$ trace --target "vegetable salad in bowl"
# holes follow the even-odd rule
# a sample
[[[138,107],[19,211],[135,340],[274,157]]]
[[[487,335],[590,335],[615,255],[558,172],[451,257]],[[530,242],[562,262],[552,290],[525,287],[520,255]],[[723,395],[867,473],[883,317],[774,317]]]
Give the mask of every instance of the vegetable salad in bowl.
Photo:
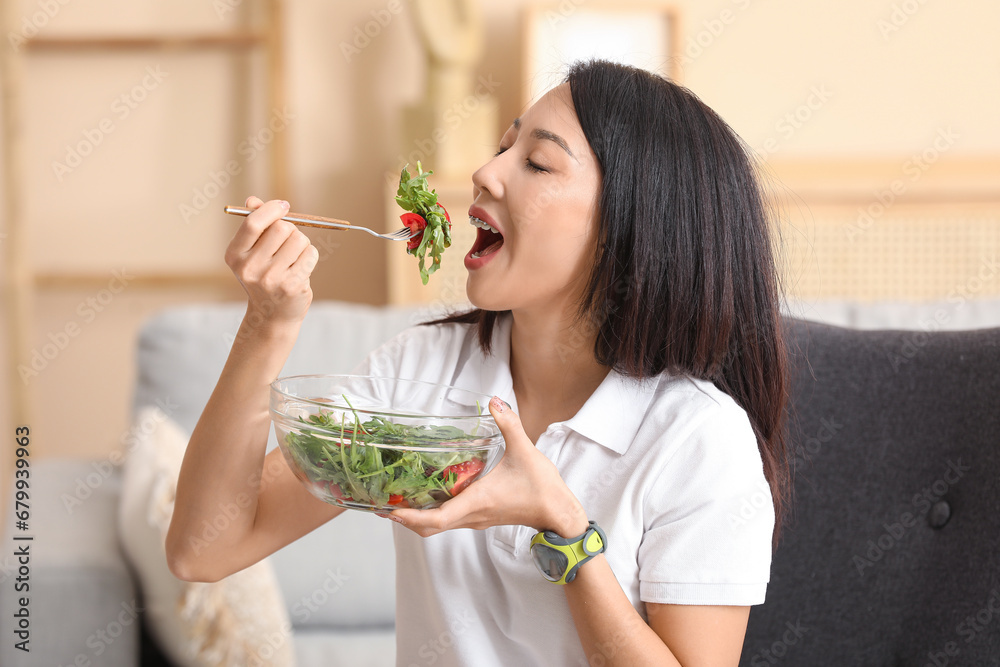
[[[346,508],[370,511],[385,511],[400,507],[423,509],[438,507],[494,467],[503,454],[503,438],[487,407],[490,397],[443,385],[417,381],[350,375],[305,375],[280,378],[271,384],[270,412],[278,442],[288,466],[314,496],[326,502]]]

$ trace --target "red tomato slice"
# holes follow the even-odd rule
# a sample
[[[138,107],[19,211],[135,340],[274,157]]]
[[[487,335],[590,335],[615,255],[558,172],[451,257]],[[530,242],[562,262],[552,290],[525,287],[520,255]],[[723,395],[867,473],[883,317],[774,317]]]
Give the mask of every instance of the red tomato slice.
[[[479,460],[471,460],[466,462],[449,466],[442,471],[442,476],[446,481],[452,472],[457,476],[455,482],[449,490],[449,492],[453,497],[464,490],[484,468],[484,463]]]
[[[409,507],[409,504],[407,500],[405,500],[401,494],[390,494],[388,502],[388,505],[392,506]]]
[[[407,250],[414,250],[418,248],[422,239],[422,234],[422,230],[426,228],[426,220],[421,216],[412,212],[405,212],[400,217],[403,224],[412,231],[416,231],[421,233],[408,240],[407,245]]]

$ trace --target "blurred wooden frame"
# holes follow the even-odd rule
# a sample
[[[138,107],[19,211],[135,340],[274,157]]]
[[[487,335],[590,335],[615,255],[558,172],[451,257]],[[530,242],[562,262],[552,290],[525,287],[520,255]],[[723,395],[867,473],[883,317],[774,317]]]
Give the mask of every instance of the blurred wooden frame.
[[[587,33],[593,34],[593,27],[587,25],[585,19],[600,18],[600,31],[606,38],[602,40],[589,40],[590,48],[583,48],[567,54],[561,54],[550,63],[565,69],[572,61],[593,55],[631,64],[663,74],[676,82],[680,82],[681,67],[681,44],[680,13],[673,5],[660,3],[626,2],[591,2],[587,0],[564,0],[560,2],[527,7],[522,15],[522,106],[526,107],[555,83],[554,79],[539,85],[540,78],[555,75],[542,53],[546,49],[556,49],[558,40],[570,38],[575,30],[581,39]],[[608,53],[606,48],[607,42],[630,43],[629,56],[639,55],[639,58],[620,58]],[[643,25],[644,31],[659,32],[657,39],[642,38],[635,30],[637,20]]]
[[[35,335],[35,299],[37,289],[57,291],[104,285],[108,277],[106,271],[38,272],[31,266],[28,229],[30,223],[25,214],[24,195],[26,174],[22,167],[25,154],[22,99],[25,82],[22,60],[35,54],[56,53],[69,57],[79,53],[111,53],[125,55],[147,51],[190,54],[218,51],[239,52],[260,47],[265,52],[269,108],[283,108],[286,95],[284,58],[285,46],[284,26],[285,0],[260,0],[244,5],[247,12],[260,8],[267,30],[244,25],[232,33],[150,34],[37,36],[22,39],[23,50],[13,43],[0,49],[0,130],[4,139],[0,144],[0,156],[7,166],[2,176],[6,198],[0,201],[3,232],[0,236],[1,283],[6,311],[1,324],[6,326],[7,384],[11,395],[9,409],[12,426],[34,425],[36,413],[32,393],[20,374],[18,361],[28,358]],[[189,289],[192,285],[231,288],[232,279],[223,272],[185,273],[146,272],[137,276],[132,285],[150,288]],[[287,136],[278,132],[271,143],[270,187],[277,197],[288,198]],[[15,448],[11,446],[0,460],[0,510],[6,510],[13,467],[16,462]],[[0,33],[12,38],[19,33],[15,26],[21,17],[19,3],[0,3]]]

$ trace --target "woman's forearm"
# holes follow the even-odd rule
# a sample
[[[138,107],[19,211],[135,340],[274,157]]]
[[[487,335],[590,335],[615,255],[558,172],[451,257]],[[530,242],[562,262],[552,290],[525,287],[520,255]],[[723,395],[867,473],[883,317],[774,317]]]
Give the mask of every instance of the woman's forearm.
[[[249,312],[241,325],[219,380],[191,436],[179,476],[175,506],[166,544],[168,560],[173,570],[189,576],[206,572],[205,565],[209,563],[226,573],[230,568],[226,565],[252,532],[257,511],[258,494],[270,424],[268,411],[269,385],[278,375],[294,344],[299,328],[297,324],[273,324],[254,318]]]
[[[664,667],[680,664],[663,641],[638,613],[626,596],[605,557],[600,555],[580,567],[574,580],[564,586],[566,596],[578,634],[589,663],[608,666],[621,665],[653,665]]]

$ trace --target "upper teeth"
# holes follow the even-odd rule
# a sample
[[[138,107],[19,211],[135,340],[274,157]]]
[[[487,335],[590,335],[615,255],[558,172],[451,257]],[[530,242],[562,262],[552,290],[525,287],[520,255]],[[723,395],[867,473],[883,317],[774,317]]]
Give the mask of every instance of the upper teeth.
[[[486,222],[479,218],[474,216],[469,215],[469,222],[474,226],[487,230],[491,231],[493,233],[500,233]]]

